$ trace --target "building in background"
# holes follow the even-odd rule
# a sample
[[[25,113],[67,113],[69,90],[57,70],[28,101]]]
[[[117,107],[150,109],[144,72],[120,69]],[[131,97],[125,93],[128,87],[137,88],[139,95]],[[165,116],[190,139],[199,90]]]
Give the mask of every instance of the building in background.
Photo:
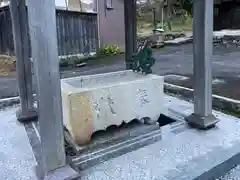
[[[125,48],[124,15],[124,0],[55,0],[57,12],[57,29],[59,49],[59,54],[64,55],[88,52],[93,50],[95,51],[100,48],[107,44],[110,45],[118,45],[123,52]],[[14,53],[12,37],[11,20],[10,14],[8,6],[9,4],[9,0],[0,0],[0,54],[10,54]]]
[[[125,47],[125,33],[124,12],[124,0],[95,0],[97,1],[97,5],[98,19],[99,29],[100,45],[102,46],[105,44],[115,44],[119,46],[122,51],[124,51]]]
[[[69,10],[67,8],[63,3],[58,1],[58,5],[56,2],[56,25],[58,44],[58,50],[59,56],[76,55],[82,55],[87,56],[96,52],[99,48],[98,22],[98,17],[97,13],[89,12],[84,12]],[[0,7],[0,54],[11,55],[15,55],[14,47],[12,25],[11,20],[11,16],[9,7],[9,3],[6,2],[6,4]]]
[[[0,7],[3,7],[9,5],[9,0],[0,0]]]
[[[98,31],[100,47],[102,47],[106,44],[114,44],[119,46],[122,51],[124,50],[125,44],[125,35],[124,14],[124,0],[55,0],[58,1],[65,1],[66,5],[65,6],[69,10],[71,10],[83,12],[92,12],[97,13],[98,19]]]

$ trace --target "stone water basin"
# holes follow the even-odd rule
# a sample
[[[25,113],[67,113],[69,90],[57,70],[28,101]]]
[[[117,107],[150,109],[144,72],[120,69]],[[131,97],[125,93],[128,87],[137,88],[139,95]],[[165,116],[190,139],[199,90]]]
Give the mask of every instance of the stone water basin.
[[[123,121],[127,123],[135,119],[141,119],[147,117],[153,121],[157,121],[159,116],[163,110],[163,88],[164,78],[161,76],[151,74],[147,75],[136,73],[130,70],[122,71],[100,74],[83,76],[71,78],[63,79],[61,81],[63,112],[63,116],[64,124],[75,142],[79,145],[84,145],[91,141],[91,136],[95,131],[104,130],[108,127],[114,125],[121,125]]]

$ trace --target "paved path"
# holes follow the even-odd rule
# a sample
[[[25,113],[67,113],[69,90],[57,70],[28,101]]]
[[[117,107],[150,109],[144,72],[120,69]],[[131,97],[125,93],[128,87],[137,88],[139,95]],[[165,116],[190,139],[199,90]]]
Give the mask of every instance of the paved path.
[[[0,180],[37,180],[34,170],[36,163],[28,138],[27,134],[23,125],[22,125],[17,122],[15,113],[17,109],[16,107],[10,107],[0,111],[0,146],[1,144],[0,153]]]
[[[171,74],[192,75],[193,67],[192,44],[187,44],[179,46],[170,46],[166,47],[159,51],[154,53],[157,60],[153,68],[153,72],[160,75]],[[232,46],[227,47],[225,46],[218,46],[214,48],[213,61],[213,76],[229,77],[240,78],[240,47]],[[89,74],[108,72],[122,70],[125,68],[124,59],[120,57],[120,59],[105,63],[106,64],[98,64],[81,68],[74,71],[67,71],[61,72],[61,78],[68,77]],[[0,77],[0,98],[12,96],[17,96],[17,84],[16,79],[13,75],[12,77]]]

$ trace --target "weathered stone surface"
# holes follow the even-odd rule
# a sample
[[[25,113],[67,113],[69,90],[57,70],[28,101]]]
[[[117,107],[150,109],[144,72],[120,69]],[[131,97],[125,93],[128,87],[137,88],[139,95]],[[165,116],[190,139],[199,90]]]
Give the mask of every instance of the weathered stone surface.
[[[61,82],[62,88],[63,110],[64,123],[75,141],[79,145],[85,144],[91,140],[91,135],[98,130],[103,130],[112,125],[120,125],[123,121],[127,123],[134,119],[140,119],[146,117],[148,117],[156,121],[161,113],[163,104],[163,86],[164,78],[156,75],[144,75],[132,72],[133,71],[120,71],[111,73],[101,74],[64,79]]]

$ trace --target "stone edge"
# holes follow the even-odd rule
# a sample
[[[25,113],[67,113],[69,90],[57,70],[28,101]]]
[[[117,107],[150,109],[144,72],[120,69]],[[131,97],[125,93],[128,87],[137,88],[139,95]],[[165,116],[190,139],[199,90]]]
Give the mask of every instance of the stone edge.
[[[164,45],[167,46],[176,46],[185,44],[189,44],[193,43],[193,36],[186,36],[185,39],[182,40],[177,42],[173,41],[176,39],[170,40],[168,40],[164,41]],[[213,43],[217,43],[223,40],[227,40],[233,38],[231,39],[238,38],[240,37],[240,35],[223,34],[221,35],[213,34]]]
[[[2,109],[6,107],[12,106],[16,104],[19,104],[20,102],[20,98],[18,97],[10,97],[12,98],[0,99],[0,109]]]
[[[225,97],[212,94],[212,99],[213,107],[221,111],[222,110],[229,112],[238,113],[240,113],[240,101]],[[191,101],[193,97],[193,94],[194,90],[189,88],[184,87],[168,83],[164,83],[164,89],[165,93],[173,94],[183,98]]]
[[[19,104],[20,102],[20,97],[18,96],[14,97],[13,97],[2,99],[0,99],[0,110],[5,108],[8,107]],[[34,94],[33,96],[34,98],[34,102],[36,99],[36,94]]]

